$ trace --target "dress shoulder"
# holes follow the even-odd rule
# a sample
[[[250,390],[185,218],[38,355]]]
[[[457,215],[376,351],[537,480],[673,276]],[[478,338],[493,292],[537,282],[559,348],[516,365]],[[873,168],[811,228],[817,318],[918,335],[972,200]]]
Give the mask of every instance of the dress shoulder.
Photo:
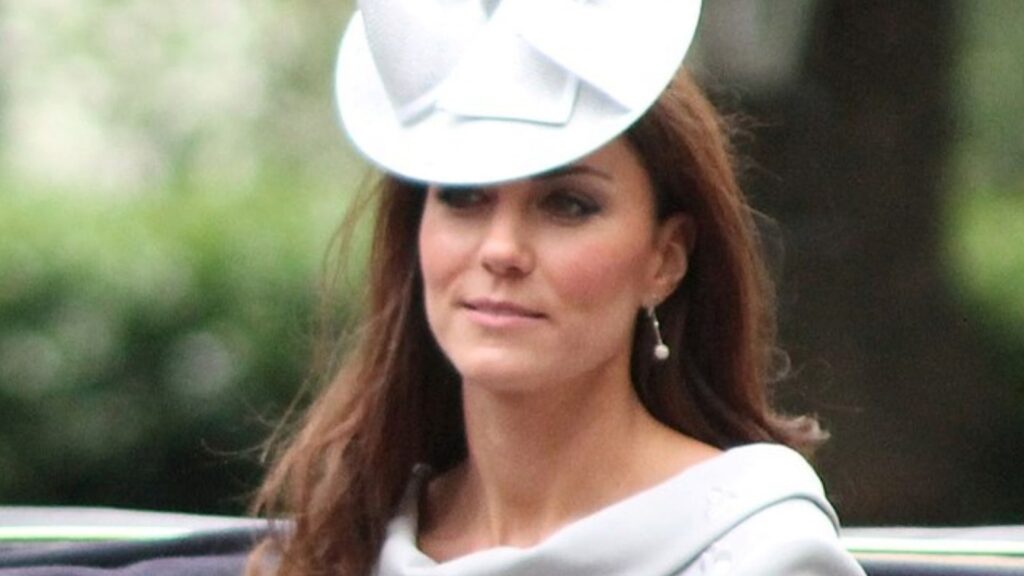
[[[809,575],[864,576],[855,562],[842,548],[838,539],[838,521],[815,471],[798,453],[779,445],[755,444],[731,449],[685,470],[673,478],[569,524],[530,548],[496,547],[438,563],[417,548],[417,488],[411,489],[397,517],[391,521],[375,575],[382,576],[589,576],[596,574],[629,574],[639,576],[713,576],[717,574],[737,576]]]
[[[729,517],[727,529],[705,548],[695,562],[679,573],[683,576],[713,576],[717,574],[737,576],[826,576],[863,576],[863,570],[843,547],[838,537],[839,520],[827,499],[818,476],[802,456],[787,448],[773,445],[754,445],[727,452],[729,461],[722,471],[733,478],[709,490],[720,495],[708,508],[713,514]]]
[[[774,505],[747,518],[708,547],[690,570],[682,571],[682,575],[714,576],[718,575],[745,576],[864,576],[863,570],[841,543],[830,520],[814,505],[807,501],[791,500]]]

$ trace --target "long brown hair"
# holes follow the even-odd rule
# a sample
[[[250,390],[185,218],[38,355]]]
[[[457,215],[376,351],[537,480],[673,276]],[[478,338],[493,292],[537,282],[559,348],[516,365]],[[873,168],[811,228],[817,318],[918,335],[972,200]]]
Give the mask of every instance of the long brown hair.
[[[255,510],[271,516],[291,516],[290,529],[268,539],[249,563],[253,574],[272,556],[282,576],[342,575],[365,576],[379,555],[387,522],[393,516],[416,463],[426,463],[439,472],[451,468],[466,456],[459,378],[431,336],[425,317],[416,238],[425,197],[425,187],[385,175],[374,192],[376,218],[371,240],[366,311],[354,343],[332,380],[315,401],[277,458],[258,495]],[[625,135],[639,153],[656,187],[659,218],[682,210],[693,217],[698,230],[686,279],[659,307],[663,335],[674,354],[655,368],[651,359],[652,335],[649,326],[637,324],[631,368],[633,383],[645,407],[659,420],[687,435],[721,448],[757,441],[777,441],[807,451],[822,438],[812,418],[785,418],[772,411],[768,396],[775,345],[774,298],[762,260],[753,214],[736,183],[731,150],[722,120],[685,71],[680,73],[652,108]]]

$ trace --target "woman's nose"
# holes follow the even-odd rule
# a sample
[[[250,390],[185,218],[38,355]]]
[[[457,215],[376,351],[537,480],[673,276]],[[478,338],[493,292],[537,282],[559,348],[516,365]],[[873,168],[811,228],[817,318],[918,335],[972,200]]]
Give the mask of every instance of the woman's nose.
[[[516,277],[528,275],[533,269],[535,257],[526,219],[513,207],[500,206],[493,213],[487,224],[486,231],[480,247],[480,259],[483,267],[493,275],[506,277]]]

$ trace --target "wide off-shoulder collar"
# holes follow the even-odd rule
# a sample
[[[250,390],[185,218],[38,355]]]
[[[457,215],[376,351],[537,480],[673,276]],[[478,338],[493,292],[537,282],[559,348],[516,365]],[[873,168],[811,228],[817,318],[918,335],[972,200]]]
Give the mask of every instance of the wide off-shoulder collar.
[[[418,503],[425,477],[420,474],[410,486],[397,515],[389,525],[376,576],[529,576],[554,573],[564,576],[614,574],[672,574],[681,571],[721,536],[754,514],[779,503],[801,498],[818,506],[838,530],[838,522],[815,472],[799,454],[779,445],[755,444],[730,449],[715,457],[688,468],[665,481],[564,526],[538,544],[529,548],[497,547],[438,563],[417,548]]]

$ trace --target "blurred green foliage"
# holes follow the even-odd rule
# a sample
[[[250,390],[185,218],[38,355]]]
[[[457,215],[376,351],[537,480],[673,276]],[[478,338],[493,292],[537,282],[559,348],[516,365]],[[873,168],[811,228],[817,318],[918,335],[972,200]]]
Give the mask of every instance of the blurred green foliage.
[[[256,464],[253,452],[305,376],[319,262],[343,203],[329,197],[280,193],[269,183],[267,189],[235,194],[185,193],[108,201],[41,194],[4,194],[0,223],[0,407],[0,495],[23,502],[83,502],[193,510],[239,511],[243,501],[209,501],[227,495],[244,496],[255,480]]]
[[[1008,382],[1014,383],[1022,403],[1021,415],[1024,420],[1024,289],[1024,183],[1024,100],[1018,96],[1024,92],[1024,75],[1019,73],[1020,54],[1024,54],[1024,29],[1018,16],[1019,3],[1012,0],[989,0],[960,6],[961,33],[955,93],[958,103],[960,135],[955,147],[956,157],[951,172],[952,185],[948,198],[945,232],[954,284],[959,287],[967,306],[976,316],[969,320],[979,326],[991,354],[990,363]]]
[[[61,1],[0,4],[0,288],[0,503],[85,504],[238,513],[261,476],[257,449],[307,376],[320,263],[352,189],[365,172],[339,136],[330,95],[334,46],[350,10],[348,1],[289,3],[278,0],[235,0],[187,5],[130,0],[94,0],[82,3]]]
[[[1013,383],[1022,403],[1020,413],[1024,421],[1024,292],[1021,288],[1024,284],[1024,186],[1016,190],[989,191],[975,190],[954,202],[952,225],[953,260],[957,282],[961,289],[968,308],[975,316],[972,320],[980,327],[989,355],[989,363],[1005,381]]]

